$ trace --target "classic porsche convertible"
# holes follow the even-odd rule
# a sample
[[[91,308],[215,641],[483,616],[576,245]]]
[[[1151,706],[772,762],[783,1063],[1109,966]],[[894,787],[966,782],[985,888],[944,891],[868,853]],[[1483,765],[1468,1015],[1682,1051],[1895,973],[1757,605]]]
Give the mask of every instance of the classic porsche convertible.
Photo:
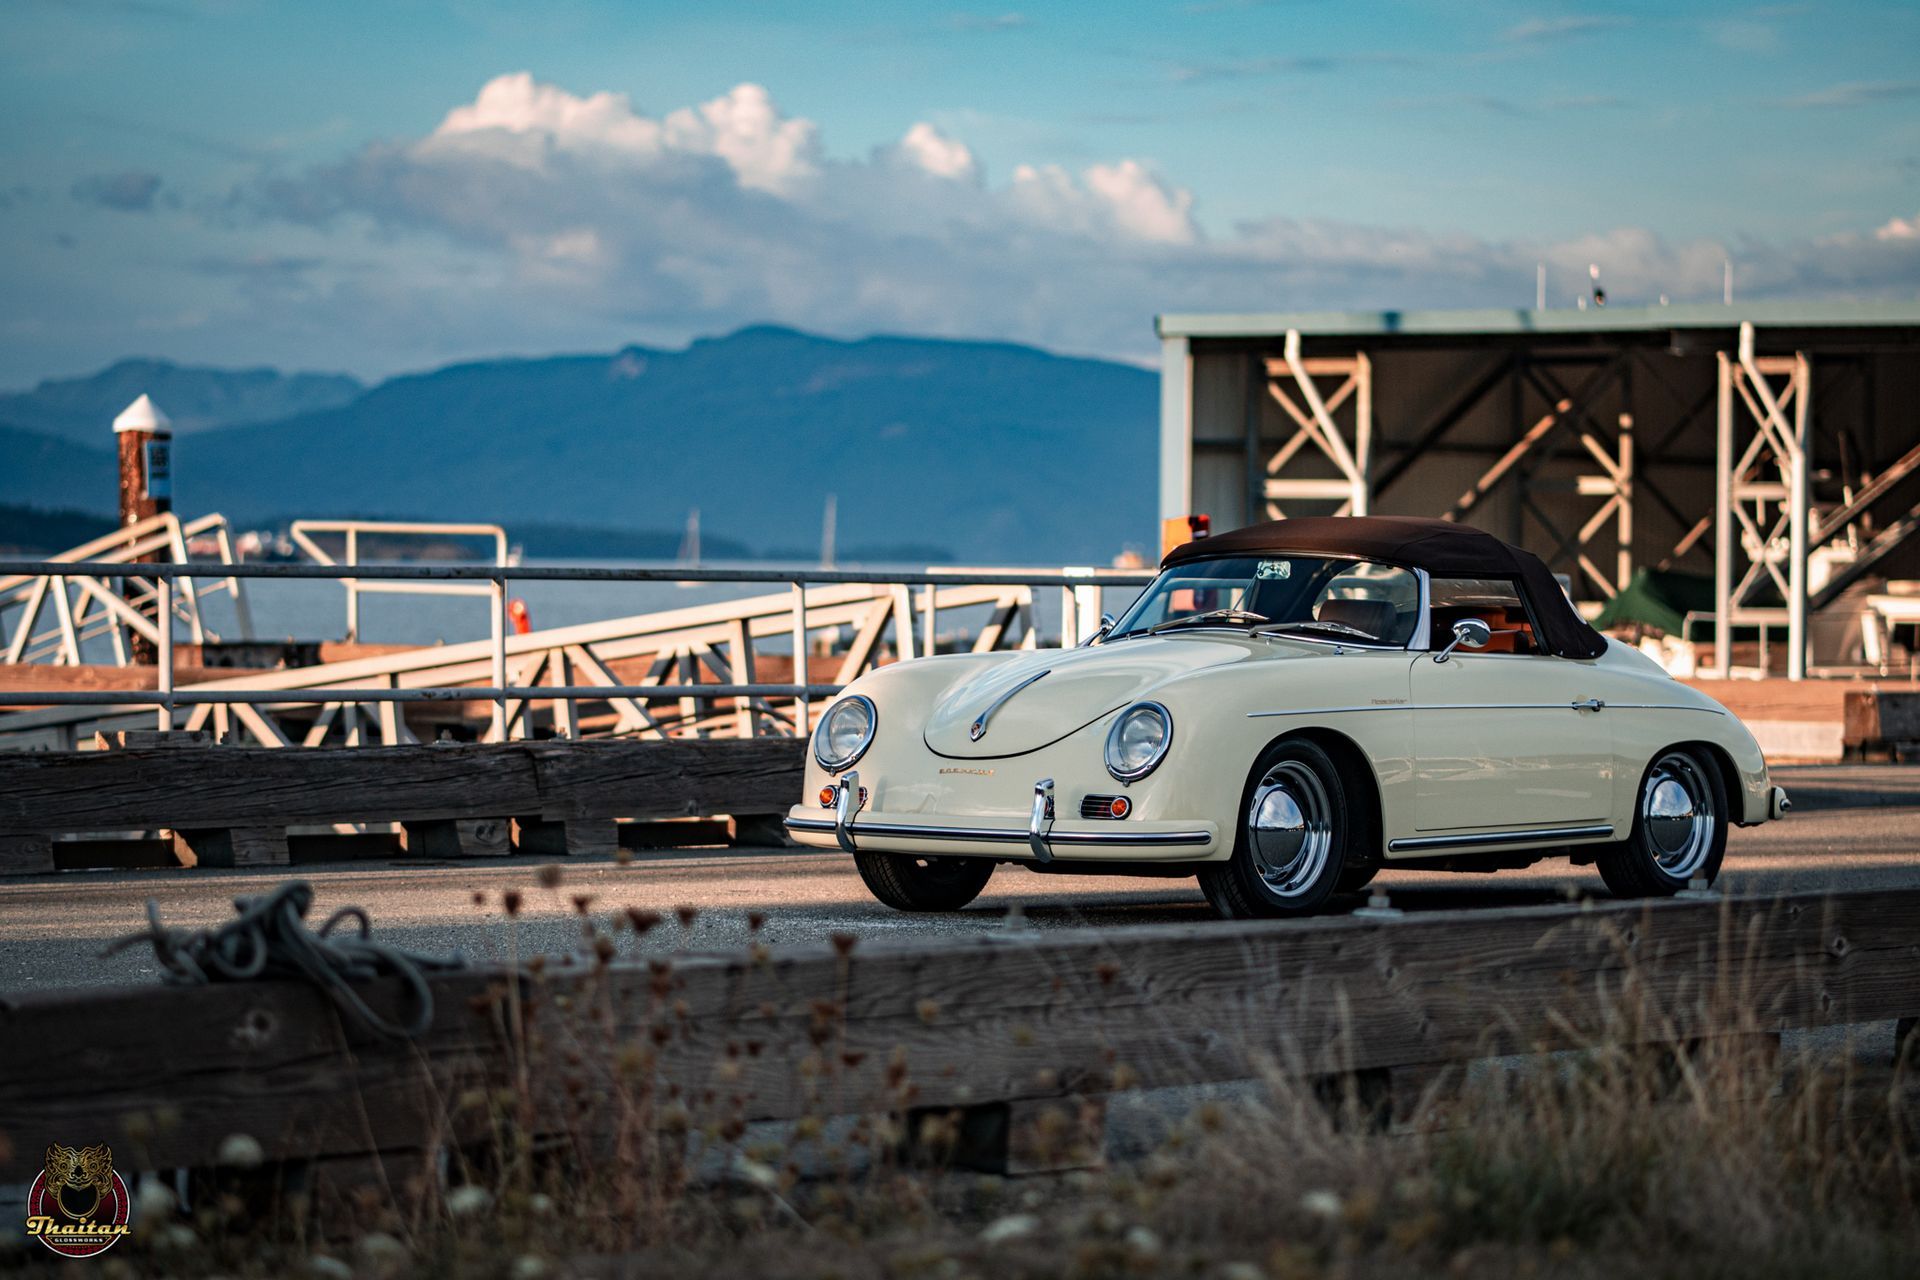
[[[1470,871],[1523,867],[1551,855],[1594,864],[1617,896],[1662,896],[1717,876],[1731,825],[1782,817],[1789,805],[1750,733],[1719,704],[1586,624],[1540,559],[1475,529],[1428,519],[1349,517],[1274,521],[1177,547],[1129,609],[1077,649],[936,656],[880,668],[849,686],[826,710],[811,741],[804,796],[785,821],[798,843],[848,851],[880,901],[907,911],[957,910],[977,896],[1002,861],[1045,871],[1195,876],[1218,914],[1236,917],[1309,914],[1393,864]]]

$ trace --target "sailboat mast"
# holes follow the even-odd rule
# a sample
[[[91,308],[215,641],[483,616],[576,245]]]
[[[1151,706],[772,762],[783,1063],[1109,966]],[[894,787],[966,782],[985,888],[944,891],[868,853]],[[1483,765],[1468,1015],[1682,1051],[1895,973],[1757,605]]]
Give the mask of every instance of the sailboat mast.
[[[700,511],[698,506],[690,509],[680,550],[679,560],[683,565],[697,566],[701,558],[700,533]]]

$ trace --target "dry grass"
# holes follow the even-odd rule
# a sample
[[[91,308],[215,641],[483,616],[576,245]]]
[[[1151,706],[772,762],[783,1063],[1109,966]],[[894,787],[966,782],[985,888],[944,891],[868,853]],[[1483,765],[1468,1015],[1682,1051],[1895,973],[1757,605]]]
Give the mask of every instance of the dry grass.
[[[1372,1076],[1329,1083],[1282,1071],[1184,1103],[1137,1097],[1116,1104],[1113,1124],[1131,1127],[1132,1154],[1098,1169],[1017,1179],[970,1174],[938,1160],[954,1135],[942,1116],[908,1116],[912,1082],[890,1073],[894,1110],[837,1117],[838,1005],[821,998],[811,1030],[818,1113],[781,1127],[745,1125],[726,1092],[726,1063],[701,1087],[677,1089],[656,1079],[647,1038],[615,1043],[611,1010],[595,1001],[590,975],[613,955],[612,934],[675,926],[644,914],[598,921],[582,901],[583,948],[567,967],[544,963],[533,990],[572,1002],[566,1042],[528,1044],[508,1083],[446,1099],[447,1126],[470,1137],[439,1170],[385,1167],[386,1185],[352,1189],[236,1168],[197,1188],[189,1214],[156,1187],[142,1193],[135,1238],[72,1272],[110,1276],[541,1276],[1038,1277],[1576,1276],[1907,1277],[1920,1272],[1920,1172],[1913,1072],[1834,1041],[1784,1053],[1742,1020],[1739,982],[1722,977],[1712,989],[1723,1033],[1676,1048],[1645,1048],[1662,1015],[1631,984],[1607,998],[1611,1032],[1574,1051],[1445,1070],[1382,1103]],[[557,1137],[530,1140],[530,1118],[552,1086],[573,1097],[577,1124]],[[0,1267],[43,1264],[38,1245],[0,1245]],[[672,1026],[672,987],[663,979],[654,991],[660,1026]],[[500,1014],[515,1028],[529,1019],[510,987]],[[1073,1124],[1063,1115],[1051,1139],[1066,1145]]]

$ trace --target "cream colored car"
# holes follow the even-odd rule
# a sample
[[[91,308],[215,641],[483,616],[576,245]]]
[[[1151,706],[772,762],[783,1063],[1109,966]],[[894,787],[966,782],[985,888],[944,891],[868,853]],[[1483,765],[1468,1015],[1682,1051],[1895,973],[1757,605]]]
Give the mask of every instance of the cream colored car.
[[[955,910],[973,900],[1002,861],[1055,872],[1196,876],[1218,913],[1231,917],[1308,914],[1392,864],[1474,871],[1522,867],[1550,855],[1593,863],[1620,896],[1665,895],[1718,874],[1729,827],[1781,817],[1788,806],[1751,734],[1715,700],[1676,681],[1638,652],[1591,630],[1538,559],[1479,531],[1433,520],[1363,518],[1290,519],[1178,547],[1128,611],[1080,649],[938,656],[886,666],[853,683],[825,712],[811,742],[804,797],[785,821],[799,843],[849,851],[876,897],[902,910]]]

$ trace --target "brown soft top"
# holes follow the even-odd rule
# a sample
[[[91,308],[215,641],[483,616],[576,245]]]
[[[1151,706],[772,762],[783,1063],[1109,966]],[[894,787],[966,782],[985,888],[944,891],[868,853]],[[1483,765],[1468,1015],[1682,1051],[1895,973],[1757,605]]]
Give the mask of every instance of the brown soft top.
[[[1580,617],[1555,578],[1538,557],[1475,528],[1436,519],[1409,517],[1355,517],[1305,517],[1256,524],[1175,547],[1163,560],[1162,569],[1198,559],[1277,554],[1353,556],[1427,571],[1431,576],[1500,579],[1513,582],[1537,621],[1545,647],[1557,656],[1586,659],[1605,653],[1606,640]]]

